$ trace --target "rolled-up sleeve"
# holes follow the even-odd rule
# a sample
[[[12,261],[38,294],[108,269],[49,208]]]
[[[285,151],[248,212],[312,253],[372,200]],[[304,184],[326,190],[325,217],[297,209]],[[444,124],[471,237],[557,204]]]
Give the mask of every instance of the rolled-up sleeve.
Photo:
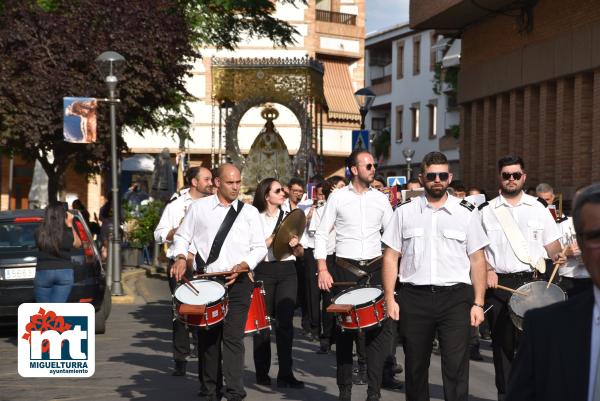
[[[475,252],[481,249],[484,249],[490,245],[489,239],[483,227],[482,220],[480,214],[478,210],[472,212],[467,228],[467,237],[466,246],[467,254],[471,255]]]
[[[182,255],[187,255],[191,243],[194,236],[195,225],[194,223],[196,219],[197,209],[193,204],[186,214],[182,222],[175,233],[173,241],[173,256]]]
[[[386,226],[384,232],[382,236],[382,241],[385,245],[394,250],[401,253],[402,245],[402,212],[399,206],[393,213]]]
[[[171,227],[171,220],[170,216],[171,214],[172,204],[168,204],[165,208],[162,214],[159,222],[157,226],[154,231],[154,238],[156,242],[160,243],[164,243],[168,242],[166,238],[169,232],[173,227]]]
[[[254,208],[248,208],[247,217],[247,222],[249,229],[250,238],[249,239],[250,251],[248,255],[244,260],[248,265],[251,270],[254,270],[258,263],[263,260],[267,253],[267,249],[264,236],[263,227],[258,211]]]
[[[333,229],[335,223],[337,208],[337,193],[333,193],[329,198],[324,209],[322,218],[315,233],[315,246],[314,255],[315,259],[327,260],[327,243],[330,231]]]

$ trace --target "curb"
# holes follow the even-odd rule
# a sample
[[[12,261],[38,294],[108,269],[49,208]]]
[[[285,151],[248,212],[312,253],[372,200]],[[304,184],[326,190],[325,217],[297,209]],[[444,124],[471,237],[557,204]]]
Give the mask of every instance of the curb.
[[[120,296],[112,295],[112,304],[132,304],[136,303],[136,299],[137,295],[135,289],[135,282],[141,277],[147,275],[147,270],[142,268],[137,268],[122,272],[121,279],[124,295]]]

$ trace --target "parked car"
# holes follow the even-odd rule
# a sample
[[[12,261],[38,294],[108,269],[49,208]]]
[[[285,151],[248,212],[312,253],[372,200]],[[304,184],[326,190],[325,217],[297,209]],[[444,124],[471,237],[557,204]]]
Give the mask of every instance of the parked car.
[[[36,269],[38,251],[34,235],[36,229],[44,218],[44,210],[20,210],[0,212],[0,320],[14,319],[17,315],[19,305],[23,303],[35,303],[33,283]],[[74,217],[73,223],[83,243],[82,248],[73,250],[71,257],[75,281],[68,302],[80,303],[84,302],[93,304],[96,312],[95,317],[96,333],[104,333],[106,329],[106,321],[111,311],[111,293],[107,285],[106,272],[89,230],[81,214],[76,210],[69,210]]]

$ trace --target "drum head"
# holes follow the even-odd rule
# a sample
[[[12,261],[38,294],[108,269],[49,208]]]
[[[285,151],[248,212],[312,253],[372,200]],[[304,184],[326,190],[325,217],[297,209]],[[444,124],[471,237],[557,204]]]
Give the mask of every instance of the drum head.
[[[342,293],[335,299],[334,303],[344,305],[361,305],[375,300],[382,294],[382,290],[380,288],[372,287],[364,287],[360,288],[350,289]]]
[[[546,281],[535,281],[526,284],[516,289],[520,292],[527,294],[527,296],[517,294],[513,294],[509,301],[509,306],[513,313],[522,318],[527,311],[533,309],[538,308],[566,300],[566,295],[561,288],[554,284],[551,284],[549,288],[546,288],[548,284]]]
[[[191,280],[191,282],[198,291],[200,293],[197,295],[185,284],[180,285],[175,291],[174,297],[181,303],[192,305],[208,305],[223,298],[225,294],[225,287],[217,282],[209,280]]]

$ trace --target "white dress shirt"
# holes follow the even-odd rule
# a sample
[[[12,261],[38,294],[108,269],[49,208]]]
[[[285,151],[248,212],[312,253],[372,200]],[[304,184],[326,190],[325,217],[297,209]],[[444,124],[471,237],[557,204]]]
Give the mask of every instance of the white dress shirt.
[[[167,236],[172,229],[179,227],[189,207],[195,199],[190,196],[189,189],[187,191],[183,192],[176,198],[174,200],[167,204],[162,214],[160,221],[154,231],[154,237],[156,242],[169,244],[169,247],[166,252],[166,256],[173,259],[176,255],[173,251],[172,241],[167,241]]]
[[[572,278],[589,278],[590,276],[582,261],[580,251],[578,251],[578,255],[568,257],[565,265],[560,267],[558,270],[559,275],[562,276]],[[561,235],[560,241],[562,246],[565,247],[573,242],[576,244],[575,231],[573,224],[572,217],[567,217],[562,221],[557,224]]]
[[[336,230],[335,252],[338,257],[356,260],[366,260],[375,258],[381,255],[381,230],[386,227],[392,216],[393,212],[387,196],[375,189],[371,188],[362,193],[357,192],[351,184],[345,187],[333,192],[329,197],[320,223],[315,234],[315,259],[325,260],[327,255],[327,244],[332,228]]]
[[[257,209],[253,205],[244,205],[232,226],[224,242],[217,260],[205,268],[208,273],[228,271],[235,265],[245,261],[252,271],[260,261],[264,258],[267,253],[262,225]],[[198,251],[203,260],[206,262],[215,237],[230,207],[238,208],[241,202],[237,200],[226,206],[221,203],[215,194],[196,201],[191,205],[174,237],[173,251],[174,255],[186,255],[191,244]]]
[[[594,285],[594,303],[592,321],[591,343],[590,356],[589,383],[588,388],[588,401],[597,401],[598,399],[594,399],[594,389],[596,374],[596,370],[600,368],[598,364],[600,357],[600,289]]]
[[[494,212],[495,208],[504,207],[508,209],[528,244],[529,255],[534,263],[541,258],[547,257],[547,253],[544,247],[552,242],[562,237],[551,214],[535,197],[522,193],[520,200],[515,206],[510,205],[501,195],[491,201],[480,210],[483,226],[490,240],[490,244],[485,250],[487,261],[497,274],[514,273],[532,271],[532,267],[528,264],[521,262],[516,256]]]
[[[460,283],[471,284],[470,273],[471,266],[469,256],[488,245],[489,241],[481,225],[477,209],[470,203],[461,204],[461,199],[449,195],[443,206],[436,209],[430,205],[426,197],[422,195],[400,205],[395,211],[390,223],[386,228],[382,238],[383,243],[401,254],[399,274],[400,282],[416,285],[426,285],[447,286]]]
[[[313,247],[315,242],[315,235],[323,216],[325,208],[325,205],[315,208],[307,231],[309,237],[312,241]],[[336,241],[335,227],[333,227],[329,233],[329,236],[327,242],[327,255],[332,255],[335,251],[335,239]]]
[[[279,216],[279,212],[274,216],[270,216],[265,212],[260,213],[260,218],[262,223],[263,233],[264,238],[266,239],[272,235],[276,225]],[[273,248],[274,247],[270,246],[265,260],[269,262],[277,261],[273,253]],[[293,254],[281,260],[284,261],[295,261],[296,259]],[[284,216],[287,215],[284,211]]]

